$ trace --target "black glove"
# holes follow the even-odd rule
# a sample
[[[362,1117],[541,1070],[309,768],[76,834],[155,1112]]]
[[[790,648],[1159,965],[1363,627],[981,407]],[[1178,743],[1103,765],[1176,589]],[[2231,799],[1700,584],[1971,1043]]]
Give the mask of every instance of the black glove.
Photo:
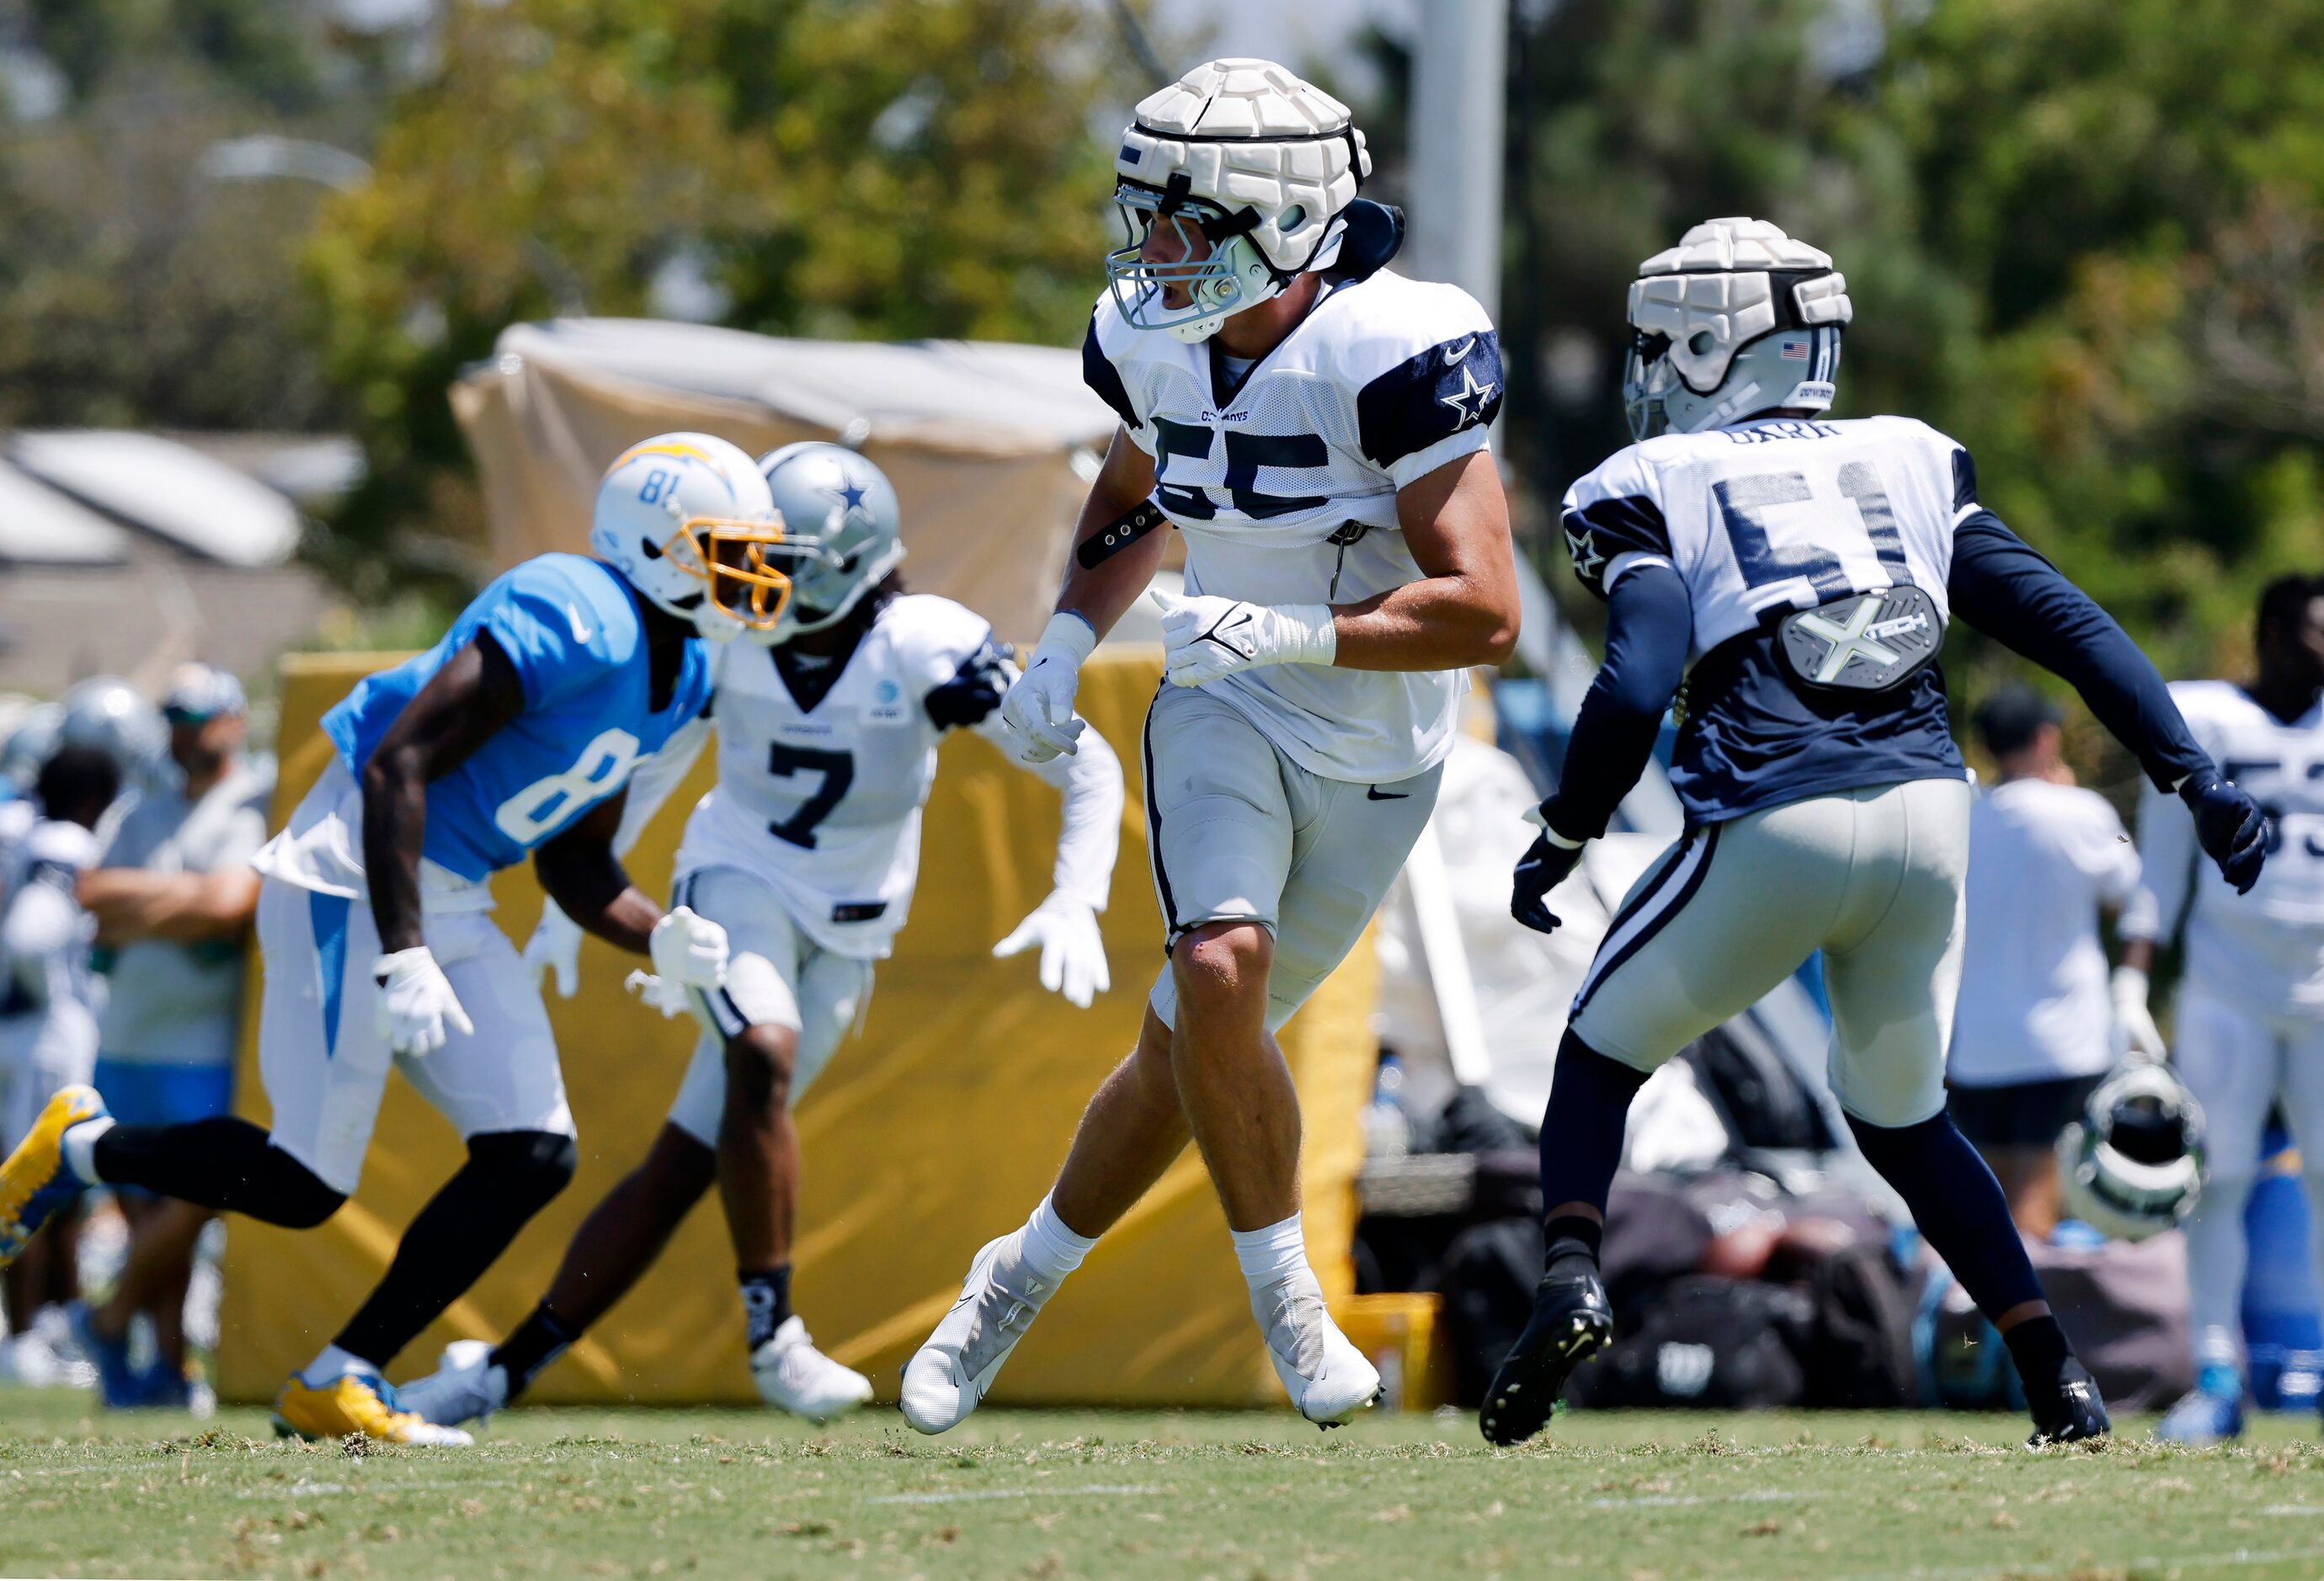
[[[1561,924],[1561,919],[1547,909],[1545,896],[1570,874],[1580,860],[1582,847],[1563,845],[1552,841],[1545,832],[1536,837],[1514,869],[1511,915],[1519,924],[1546,935]]]
[[[2265,815],[2251,795],[2212,772],[2191,777],[2181,786],[2180,794],[2193,813],[2200,846],[2218,867],[2223,878],[2241,894],[2248,892],[2258,879],[2265,855]]]

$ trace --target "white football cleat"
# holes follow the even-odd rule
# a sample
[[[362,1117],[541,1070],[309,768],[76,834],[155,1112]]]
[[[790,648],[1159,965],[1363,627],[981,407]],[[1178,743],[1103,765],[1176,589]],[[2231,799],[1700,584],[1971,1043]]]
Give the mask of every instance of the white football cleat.
[[[484,1420],[506,1404],[508,1394],[507,1370],[490,1362],[493,1347],[481,1340],[456,1340],[444,1348],[437,1372],[397,1388],[396,1394],[400,1408],[434,1425],[450,1428]]]
[[[792,1314],[751,1355],[751,1367],[760,1395],[766,1403],[820,1425],[869,1401],[874,1392],[869,1379],[816,1350],[800,1318]]]
[[[926,1435],[944,1432],[967,1418],[976,1408],[995,1376],[1056,1286],[1035,1278],[1022,1263],[1022,1229],[986,1244],[973,1262],[958,1300],[904,1369],[899,1404],[909,1424]]]
[[[1340,1427],[1381,1395],[1381,1377],[1367,1358],[1344,1337],[1331,1317],[1313,1273],[1303,1271],[1252,1295],[1253,1315],[1259,1319],[1277,1374],[1301,1414],[1323,1428]]]

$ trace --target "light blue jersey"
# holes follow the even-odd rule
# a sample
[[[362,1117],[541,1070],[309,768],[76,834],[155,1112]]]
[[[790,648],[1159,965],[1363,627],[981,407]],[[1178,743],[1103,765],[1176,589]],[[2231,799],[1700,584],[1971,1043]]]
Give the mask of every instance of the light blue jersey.
[[[642,620],[629,587],[605,565],[582,556],[551,553],[526,562],[502,574],[475,598],[432,649],[361,682],[321,722],[350,772],[357,775],[405,704],[480,630],[489,632],[521,678],[526,707],[449,775],[428,786],[424,856],[463,878],[479,879],[512,865],[625,785],[636,759],[658,750],[674,731],[701,714],[711,691],[710,667],[701,642],[689,639],[672,701],[659,713],[651,709]]]

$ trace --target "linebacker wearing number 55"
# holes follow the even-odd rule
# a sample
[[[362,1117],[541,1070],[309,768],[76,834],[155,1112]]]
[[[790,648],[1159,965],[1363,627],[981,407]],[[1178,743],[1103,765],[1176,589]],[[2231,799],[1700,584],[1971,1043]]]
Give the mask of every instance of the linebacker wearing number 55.
[[[739,522],[763,529],[773,515],[768,486],[746,454],[708,436],[678,433],[639,444],[617,461],[601,483],[590,545],[599,558],[548,554],[492,582],[431,650],[361,682],[322,722],[336,750],[320,778],[254,863],[263,877],[256,922],[265,970],[259,1052],[273,1129],[224,1117],[161,1128],[115,1126],[92,1089],[61,1091],[0,1172],[0,1262],[77,1191],[99,1182],[126,1184],[290,1227],[319,1226],[355,1190],[392,1063],[461,1132],[469,1158],[410,1226],[383,1281],[331,1343],[282,1386],[275,1420],[283,1432],[443,1444],[468,1440],[400,1408],[382,1372],[410,1339],[464,1292],[572,1174],[575,1135],[549,1023],[531,973],[491,918],[490,874],[531,856],[544,888],[585,927],[650,961],[663,979],[713,989],[724,980],[724,933],[682,908],[669,914],[631,884],[610,849],[632,766],[702,713],[712,686],[706,645],[745,629],[697,574],[712,531]]]

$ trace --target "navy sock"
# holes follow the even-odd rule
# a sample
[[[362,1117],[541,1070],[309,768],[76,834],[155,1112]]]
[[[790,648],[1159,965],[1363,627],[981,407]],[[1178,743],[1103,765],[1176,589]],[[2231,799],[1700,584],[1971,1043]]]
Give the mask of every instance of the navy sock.
[[[1647,1074],[1592,1050],[1569,1028],[1559,1049],[1540,1136],[1540,1168],[1543,1208],[1546,1215],[1570,1202],[1584,1203],[1603,1212],[1622,1154],[1628,1109]],[[1568,1214],[1545,1222],[1545,1243],[1552,1260],[1580,1255],[1596,1257],[1602,1224]]]
[[[1910,1126],[1881,1128],[1849,1117],[1850,1128],[1867,1160],[1903,1197],[1925,1240],[1937,1251],[1987,1319],[1997,1319],[2022,1304],[2044,1297],[2001,1188],[1988,1166],[1955,1127],[1948,1113]],[[2045,1386],[2071,1352],[2052,1319],[2022,1320],[2010,1330],[2008,1343],[2029,1390]],[[2044,1342],[2054,1335],[2055,1355]]]
[[[565,1352],[578,1337],[579,1330],[569,1327],[543,1301],[515,1331],[491,1353],[490,1363],[504,1368],[508,1383],[508,1398],[512,1402],[521,1394],[537,1374]]]
[[[791,1266],[786,1264],[771,1269],[758,1271],[738,1270],[738,1279],[746,1317],[746,1350],[755,1351],[791,1316],[789,1301]]]

